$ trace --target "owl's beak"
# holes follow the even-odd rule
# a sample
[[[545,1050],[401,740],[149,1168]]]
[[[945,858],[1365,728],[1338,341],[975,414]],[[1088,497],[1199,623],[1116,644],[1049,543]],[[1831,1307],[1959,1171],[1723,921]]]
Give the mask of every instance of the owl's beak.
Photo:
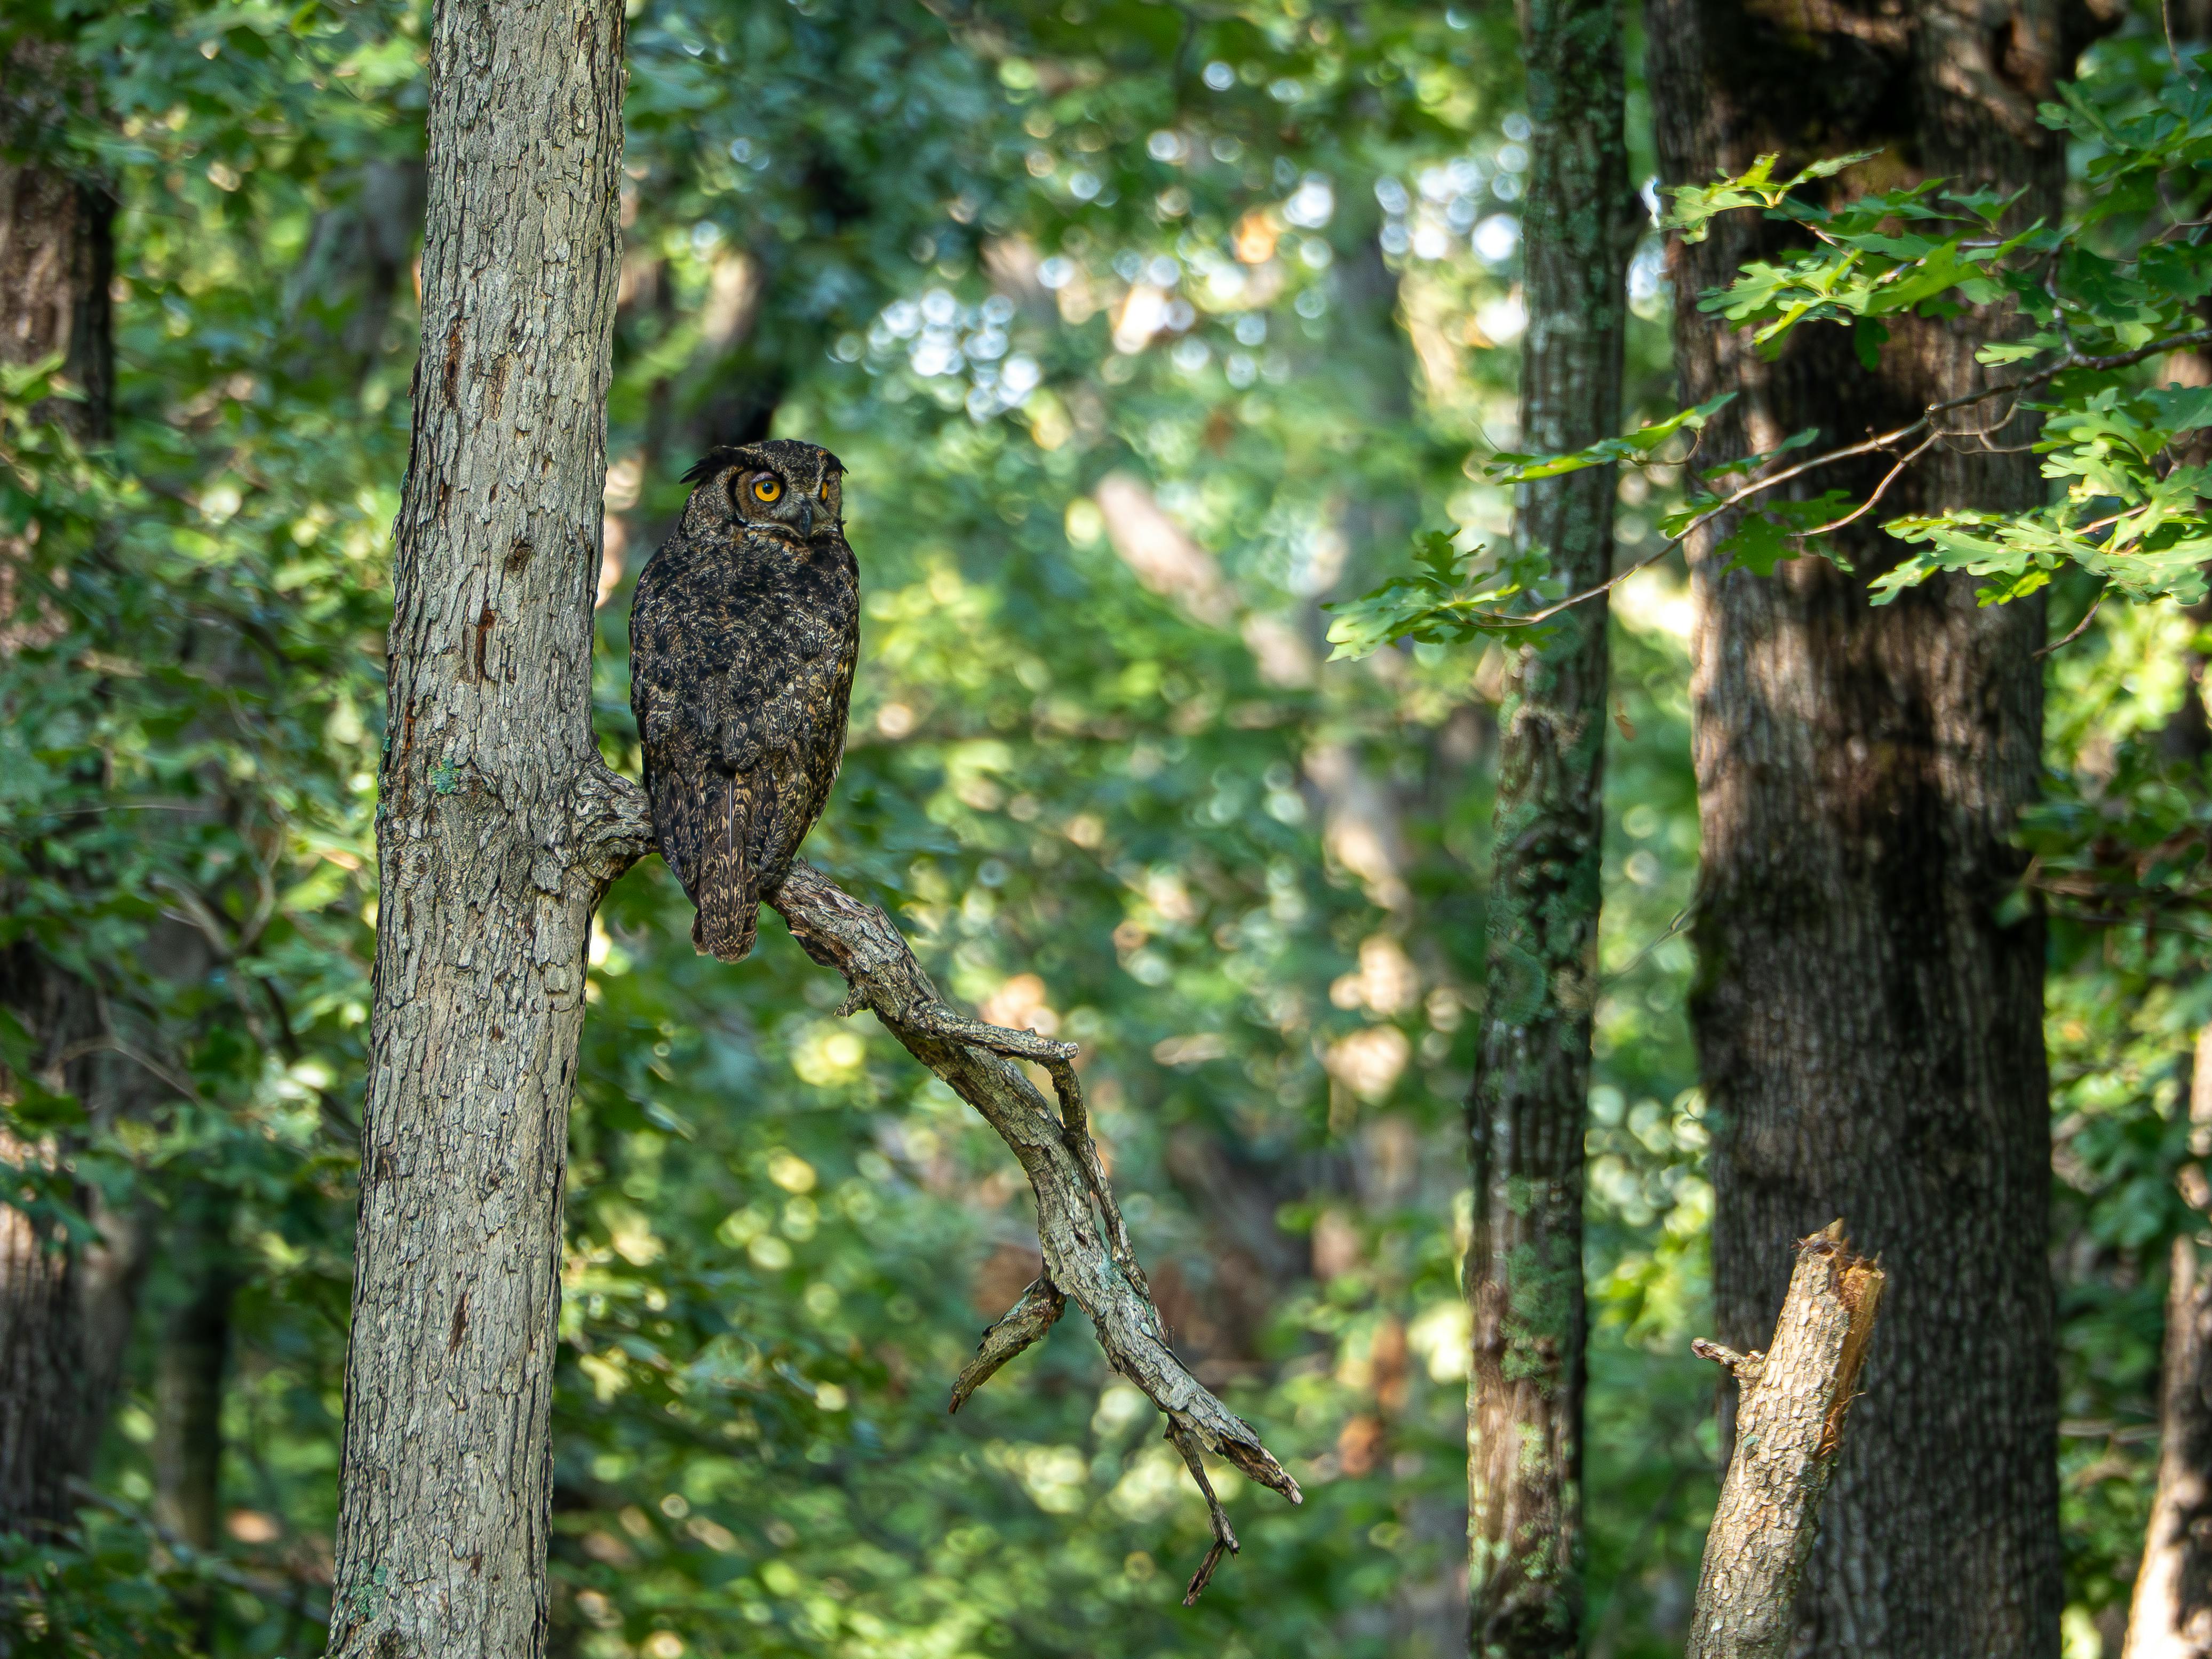
[[[814,519],[814,504],[811,497],[802,495],[798,504],[801,516],[801,537],[811,537]]]

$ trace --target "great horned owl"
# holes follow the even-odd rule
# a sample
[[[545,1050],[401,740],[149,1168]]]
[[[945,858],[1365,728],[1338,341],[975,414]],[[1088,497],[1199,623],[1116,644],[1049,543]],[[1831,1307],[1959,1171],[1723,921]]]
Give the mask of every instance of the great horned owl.
[[[823,811],[842,757],[858,646],[858,568],[842,524],[842,462],[809,442],[777,440],[712,451],[685,476],[695,486],[678,525],[643,568],[631,615],[632,705],[642,739],[646,784],[662,854],[697,908],[694,944],[725,961],[741,960],[754,945],[757,907],[783,881],[800,842]]]

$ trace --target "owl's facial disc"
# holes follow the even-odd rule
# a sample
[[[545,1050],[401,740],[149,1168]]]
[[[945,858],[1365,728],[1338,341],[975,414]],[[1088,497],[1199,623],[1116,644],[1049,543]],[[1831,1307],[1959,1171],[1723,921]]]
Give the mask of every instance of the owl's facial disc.
[[[719,478],[719,493],[733,519],[749,529],[789,538],[803,548],[842,538],[842,463],[818,446],[793,440],[769,440],[755,445],[715,451],[694,473],[706,472],[712,465]]]
[[[802,543],[810,538],[818,514],[811,490],[795,484],[779,471],[764,467],[733,472],[729,483],[730,497],[740,520],[762,528],[792,533]]]

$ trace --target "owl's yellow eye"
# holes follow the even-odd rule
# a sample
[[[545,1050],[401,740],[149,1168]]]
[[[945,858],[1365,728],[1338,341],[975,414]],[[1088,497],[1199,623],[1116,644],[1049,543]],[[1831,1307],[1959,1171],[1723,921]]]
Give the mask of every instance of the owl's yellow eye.
[[[829,483],[825,480],[820,484],[818,491],[819,498],[825,502],[829,500],[830,496]]]
[[[783,487],[780,480],[771,477],[764,477],[753,482],[752,489],[757,499],[764,503],[772,503],[780,498]]]

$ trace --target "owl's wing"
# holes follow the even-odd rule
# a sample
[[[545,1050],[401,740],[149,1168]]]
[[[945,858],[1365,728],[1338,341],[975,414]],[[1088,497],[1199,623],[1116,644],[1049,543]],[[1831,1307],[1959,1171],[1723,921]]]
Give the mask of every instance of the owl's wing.
[[[645,752],[644,778],[660,852],[688,896],[696,897],[699,871],[703,861],[705,831],[701,770],[696,765],[685,766],[672,751],[675,745],[647,744]]]
[[[632,612],[632,702],[641,739],[645,779],[657,839],[664,858],[700,911],[692,933],[696,945],[727,961],[741,958],[752,945],[757,895],[751,856],[751,793],[726,763],[724,750],[731,696],[731,640],[717,636],[705,607],[680,580],[667,580],[656,557],[641,577]]]
[[[857,619],[848,618],[841,625],[838,637],[821,658],[811,664],[803,694],[806,707],[801,739],[793,755],[787,789],[779,806],[774,841],[762,860],[765,879],[779,882],[788,871],[802,842],[818,821],[829,800],[842,763],[847,737],[851,690],[857,653]]]
[[[641,738],[644,775],[656,835],[663,856],[689,896],[696,895],[705,832],[699,792],[707,751],[694,712],[687,708],[686,688],[695,684],[700,667],[696,643],[683,628],[667,585],[665,550],[647,563],[634,598],[631,621],[631,702]]]

